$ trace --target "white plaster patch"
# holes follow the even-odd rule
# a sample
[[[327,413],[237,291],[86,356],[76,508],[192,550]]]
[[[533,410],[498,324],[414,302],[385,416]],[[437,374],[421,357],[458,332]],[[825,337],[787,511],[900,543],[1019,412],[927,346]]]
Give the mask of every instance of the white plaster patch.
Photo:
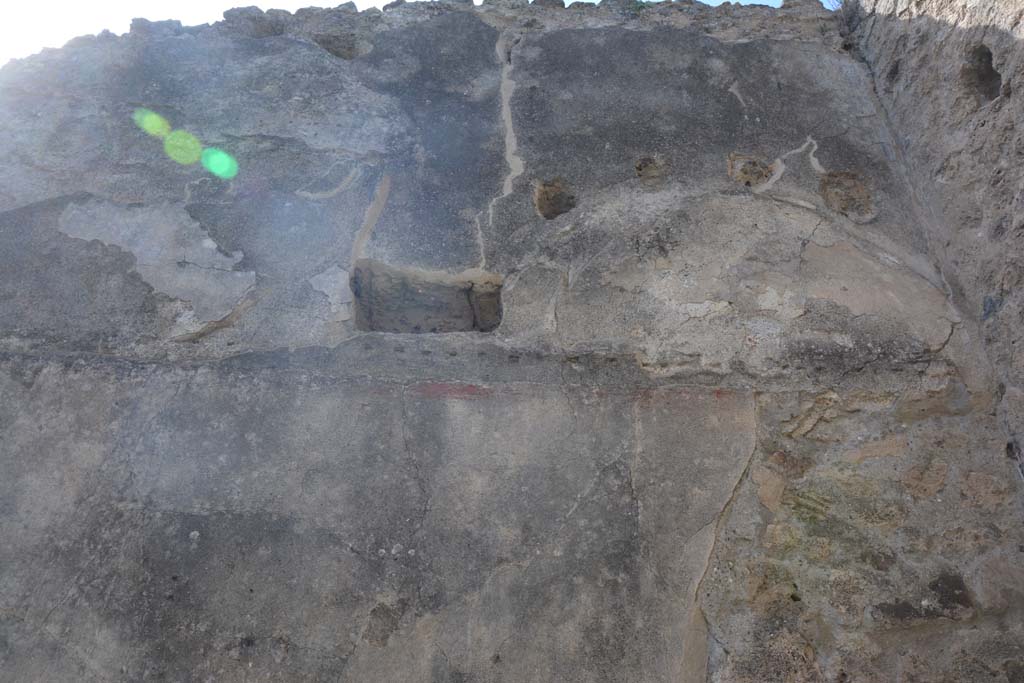
[[[835,343],[846,348],[851,349],[855,348],[855,343],[853,339],[849,334],[843,333],[833,333],[829,336]]]
[[[346,320],[351,319],[351,304],[353,297],[349,282],[349,272],[333,264],[332,266],[308,280],[310,284],[315,290],[324,294],[328,297],[332,313],[337,319]]]
[[[804,251],[806,290],[808,298],[829,300],[847,308],[854,315],[872,315],[890,319],[906,326],[911,333],[933,349],[941,348],[949,337],[952,325],[960,319],[943,292],[919,275],[909,270],[884,263],[847,242],[840,242],[833,246],[822,247],[811,241]]]
[[[244,257],[241,251],[227,256],[217,250],[216,245],[203,228],[181,208],[169,204],[141,207],[127,207],[99,201],[84,204],[70,204],[59,218],[59,230],[72,237],[87,240],[98,240],[106,244],[116,246],[132,254],[135,259],[134,270],[156,290],[176,299],[189,302],[193,309],[184,315],[188,327],[219,320],[227,316],[255,282],[255,273],[251,271],[236,271],[232,268]]]
[[[688,319],[693,318],[703,318],[713,314],[724,312],[730,308],[730,303],[726,301],[706,301],[697,303],[685,303],[681,304],[677,307]]]
[[[804,315],[804,310],[799,301],[800,297],[792,291],[788,290],[780,291],[773,287],[767,286],[764,292],[757,297],[757,305],[760,310],[766,310],[774,312],[780,319],[791,320]]]

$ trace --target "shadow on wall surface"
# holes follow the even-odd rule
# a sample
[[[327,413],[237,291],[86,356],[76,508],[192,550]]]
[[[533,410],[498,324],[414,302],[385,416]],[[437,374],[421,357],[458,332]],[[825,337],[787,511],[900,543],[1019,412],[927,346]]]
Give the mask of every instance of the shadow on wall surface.
[[[945,0],[864,0],[860,12],[851,18],[850,35],[858,53],[871,69],[877,94],[902,153],[908,178],[917,193],[933,259],[938,263],[959,307],[981,325],[990,359],[1001,379],[1002,415],[1014,439],[1024,438],[1024,181],[1024,96],[1013,87],[1024,82],[1024,6],[1019,2],[949,2]]]

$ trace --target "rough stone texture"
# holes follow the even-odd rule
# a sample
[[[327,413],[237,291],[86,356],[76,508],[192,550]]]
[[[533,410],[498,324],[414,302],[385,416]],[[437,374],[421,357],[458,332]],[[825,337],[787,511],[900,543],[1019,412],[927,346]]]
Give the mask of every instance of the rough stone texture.
[[[1001,381],[1001,413],[1008,429],[1018,444],[1024,437],[1024,354],[1021,331],[1024,320],[1024,202],[1024,139],[1019,132],[1024,119],[1024,105],[1013,89],[1024,73],[1023,27],[1024,7],[1020,2],[968,2],[958,0],[864,0],[862,11],[850,17],[850,38],[871,70],[877,97],[891,123],[908,178],[921,206],[922,223],[933,254],[960,309],[980,324],[988,353]]]
[[[783,9],[690,3],[572,5],[503,1],[390,4],[385,11],[231,9],[216,26],[136,21],[129,35],[88,37],[0,69],[0,680],[20,681],[351,681],[1018,682],[1024,674],[1024,552],[1018,435],[1024,392],[1014,348],[1021,324],[1015,277],[1021,234],[1013,226],[1016,22],[1022,14],[995,3],[877,1],[844,28],[814,0],[789,1]],[[134,108],[147,107],[239,158],[240,173],[230,182],[173,162],[131,121]]]

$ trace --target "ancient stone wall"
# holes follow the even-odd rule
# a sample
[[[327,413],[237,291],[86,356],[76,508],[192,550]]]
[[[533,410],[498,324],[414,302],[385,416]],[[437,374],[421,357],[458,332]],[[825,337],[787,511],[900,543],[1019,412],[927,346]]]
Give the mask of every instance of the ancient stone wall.
[[[860,12],[852,15],[852,42],[870,67],[877,96],[886,113],[920,206],[920,214],[929,236],[929,250],[942,270],[946,281],[968,318],[980,325],[993,364],[999,374],[1002,416],[1014,440],[1006,448],[1021,464],[1020,443],[1024,430],[1024,171],[1020,166],[1024,155],[1024,104],[1013,88],[1024,74],[1024,4],[1016,1],[970,2],[963,0],[866,0]]]
[[[15,681],[683,681],[687,683],[1020,681],[1024,675],[1024,534],[1018,454],[1007,442],[1018,388],[1015,201],[1012,13],[993,2],[961,5],[918,0],[911,11],[879,4],[851,35],[815,0],[788,1],[783,8],[611,1],[599,5],[394,3],[384,11],[234,9],[212,27],[136,20],[129,35],[86,37],[0,69],[0,679]],[[237,159],[237,175],[203,168],[204,147]]]

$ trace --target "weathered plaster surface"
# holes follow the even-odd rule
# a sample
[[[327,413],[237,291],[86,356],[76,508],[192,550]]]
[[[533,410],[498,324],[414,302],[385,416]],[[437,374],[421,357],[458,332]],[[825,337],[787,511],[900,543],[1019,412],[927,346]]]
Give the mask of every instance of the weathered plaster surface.
[[[136,21],[130,35],[88,37],[0,69],[0,680],[351,681],[1018,682],[1024,674],[1024,586],[1014,264],[1021,251],[1011,222],[1017,14],[993,3],[877,1],[852,34],[814,0],[789,1],[784,8],[607,2],[598,7],[502,0],[479,7],[455,3],[396,4],[383,11],[234,9],[212,27]],[[238,157],[241,172],[230,182],[173,162],[130,119],[142,105]],[[963,55],[978,40],[988,41],[1006,85],[993,102],[960,88]]]

